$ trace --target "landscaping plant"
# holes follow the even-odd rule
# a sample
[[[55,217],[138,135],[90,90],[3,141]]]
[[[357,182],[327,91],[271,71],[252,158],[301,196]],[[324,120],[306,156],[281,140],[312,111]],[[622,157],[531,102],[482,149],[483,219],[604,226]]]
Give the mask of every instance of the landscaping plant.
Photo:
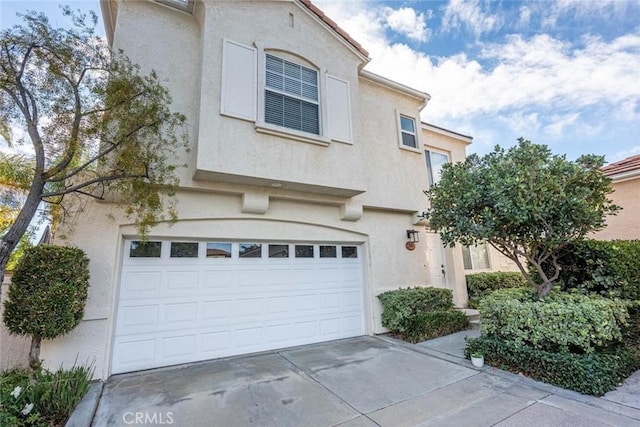
[[[499,289],[510,288],[524,287],[528,286],[527,282],[522,274],[518,272],[484,272],[469,274],[465,276],[469,298],[468,305],[469,308],[477,308],[480,299],[494,291]]]
[[[431,228],[438,233],[445,244],[452,246],[458,243],[467,246],[487,242],[514,262],[541,299],[549,293],[560,274],[559,255],[568,244],[604,227],[606,215],[615,213],[619,208],[606,197],[612,192],[611,181],[600,171],[605,159],[601,156],[585,155],[572,162],[562,155],[553,155],[547,146],[534,144],[520,137],[518,144],[507,150],[497,147],[490,153],[482,157],[472,153],[464,162],[445,164],[442,169],[440,181],[424,193],[429,197],[430,208],[425,214]],[[533,277],[527,269],[529,265],[538,275]]]
[[[429,287],[415,287],[384,292],[377,296],[383,305],[382,325],[405,340],[413,343],[434,338],[469,328],[469,322],[465,314],[459,310],[454,309],[452,290]]]
[[[83,317],[89,282],[88,259],[82,250],[76,248],[48,245],[42,245],[28,248],[18,263],[14,272],[7,300],[4,304],[3,321],[12,334],[31,336],[31,346],[29,356],[30,367],[34,373],[38,373],[40,365],[39,353],[42,339],[51,339],[66,334],[76,327]]]
[[[68,370],[59,370],[54,372],[44,371],[38,371],[34,379],[31,372],[24,370],[15,370],[0,374],[0,426],[23,427],[43,427],[62,426],[88,390],[92,375],[92,369],[87,367],[75,366]]]

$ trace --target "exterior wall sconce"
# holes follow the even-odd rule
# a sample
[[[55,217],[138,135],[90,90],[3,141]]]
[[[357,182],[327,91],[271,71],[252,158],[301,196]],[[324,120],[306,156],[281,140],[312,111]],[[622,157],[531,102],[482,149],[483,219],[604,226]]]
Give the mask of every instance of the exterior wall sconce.
[[[406,232],[407,234],[407,238],[409,242],[419,242],[419,231],[415,230],[408,230]]]
[[[416,242],[419,242],[419,231],[415,230],[406,230],[406,234],[408,240],[405,245],[406,249],[412,251],[416,248]]]

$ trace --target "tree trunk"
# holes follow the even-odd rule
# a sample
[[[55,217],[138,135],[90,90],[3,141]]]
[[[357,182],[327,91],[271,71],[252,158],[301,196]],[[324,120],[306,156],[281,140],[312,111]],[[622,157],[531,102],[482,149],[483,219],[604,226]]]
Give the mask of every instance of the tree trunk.
[[[552,289],[554,284],[552,283],[554,282],[547,281],[537,287],[537,292],[539,300],[540,299],[547,295]]]
[[[16,247],[22,237],[28,229],[30,224],[36,213],[41,200],[41,195],[44,188],[44,182],[40,177],[35,177],[26,200],[15,221],[5,234],[0,239],[0,284],[4,277],[4,272],[10,256],[12,252]]]
[[[32,337],[30,350],[29,355],[29,367],[30,365],[32,375],[39,372],[41,363],[39,355],[40,355],[41,343],[42,339],[40,335],[33,335]]]

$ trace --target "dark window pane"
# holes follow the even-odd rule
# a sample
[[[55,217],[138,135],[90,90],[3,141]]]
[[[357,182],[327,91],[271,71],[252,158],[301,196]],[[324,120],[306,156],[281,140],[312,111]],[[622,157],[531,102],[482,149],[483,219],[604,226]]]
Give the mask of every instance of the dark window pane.
[[[337,256],[336,246],[332,245],[330,246],[322,246],[322,244],[319,248],[320,256],[320,258],[336,258]]]
[[[470,252],[469,247],[462,247],[462,252],[464,269],[466,270],[470,270],[473,268],[472,265],[471,256]]]
[[[198,258],[198,243],[194,242],[171,242],[171,250],[170,254],[171,258]]]
[[[207,243],[206,254],[206,258],[231,258],[231,253],[232,247],[231,243]]]
[[[358,257],[357,252],[357,247],[353,246],[342,246],[342,258],[356,258]]]
[[[416,139],[415,135],[407,134],[409,133],[402,132],[402,141],[403,145],[414,148],[416,148]]]
[[[287,245],[270,244],[269,247],[269,258],[288,258],[289,256],[289,246]]]
[[[161,242],[151,241],[144,242],[136,241],[132,241],[130,247],[130,257],[153,258],[157,258],[161,257],[161,248],[162,244]]]
[[[314,249],[313,245],[296,245],[295,248],[295,257],[298,258],[313,258],[314,256]]]
[[[239,258],[261,258],[261,249],[262,245],[255,243],[239,243]]]

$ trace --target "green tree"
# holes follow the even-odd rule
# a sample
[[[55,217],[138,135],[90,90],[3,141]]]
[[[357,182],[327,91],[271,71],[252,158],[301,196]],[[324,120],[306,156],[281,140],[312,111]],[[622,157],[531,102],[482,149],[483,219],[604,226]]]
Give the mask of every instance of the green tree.
[[[94,33],[97,16],[92,12],[89,17],[63,8],[64,13],[72,18],[73,25],[71,29],[54,28],[43,13],[32,12],[22,15],[23,23],[0,32],[0,135],[11,144],[29,144],[32,155],[0,158],[0,182],[9,181],[12,176],[28,177],[24,200],[15,216],[0,238],[0,274],[2,276],[9,256],[27,230],[41,202],[59,213],[69,209],[69,195],[123,201],[124,212],[136,222],[140,235],[145,235],[151,226],[164,219],[176,220],[173,189],[178,183],[175,161],[180,149],[188,149],[183,115],[170,111],[171,98],[154,72],[145,75],[120,52],[111,52],[105,41]],[[11,134],[24,135],[14,141]]]
[[[26,249],[24,255],[17,264],[12,280],[13,284],[9,289],[8,298],[4,305],[3,320],[11,334],[28,335],[32,337],[31,347],[29,355],[30,365],[33,371],[37,371],[40,365],[39,353],[42,339],[52,339],[69,332],[79,324],[83,316],[89,281],[88,259],[82,250],[76,248],[48,245],[42,245]]]
[[[505,151],[498,146],[490,153],[482,157],[471,155],[463,162],[443,166],[440,182],[424,193],[430,198],[430,209],[425,213],[431,227],[439,233],[444,243],[450,246],[457,244],[470,245],[485,241],[516,263],[529,284],[535,288],[539,297],[545,296],[552,288],[560,272],[558,257],[562,249],[569,243],[605,227],[605,215],[613,214],[619,209],[606,196],[613,191],[609,179],[600,171],[605,159],[601,156],[585,155],[574,161],[567,160],[565,156],[553,155],[547,146],[534,144],[520,137],[519,144]],[[540,278],[532,277],[527,268],[528,263]]]

